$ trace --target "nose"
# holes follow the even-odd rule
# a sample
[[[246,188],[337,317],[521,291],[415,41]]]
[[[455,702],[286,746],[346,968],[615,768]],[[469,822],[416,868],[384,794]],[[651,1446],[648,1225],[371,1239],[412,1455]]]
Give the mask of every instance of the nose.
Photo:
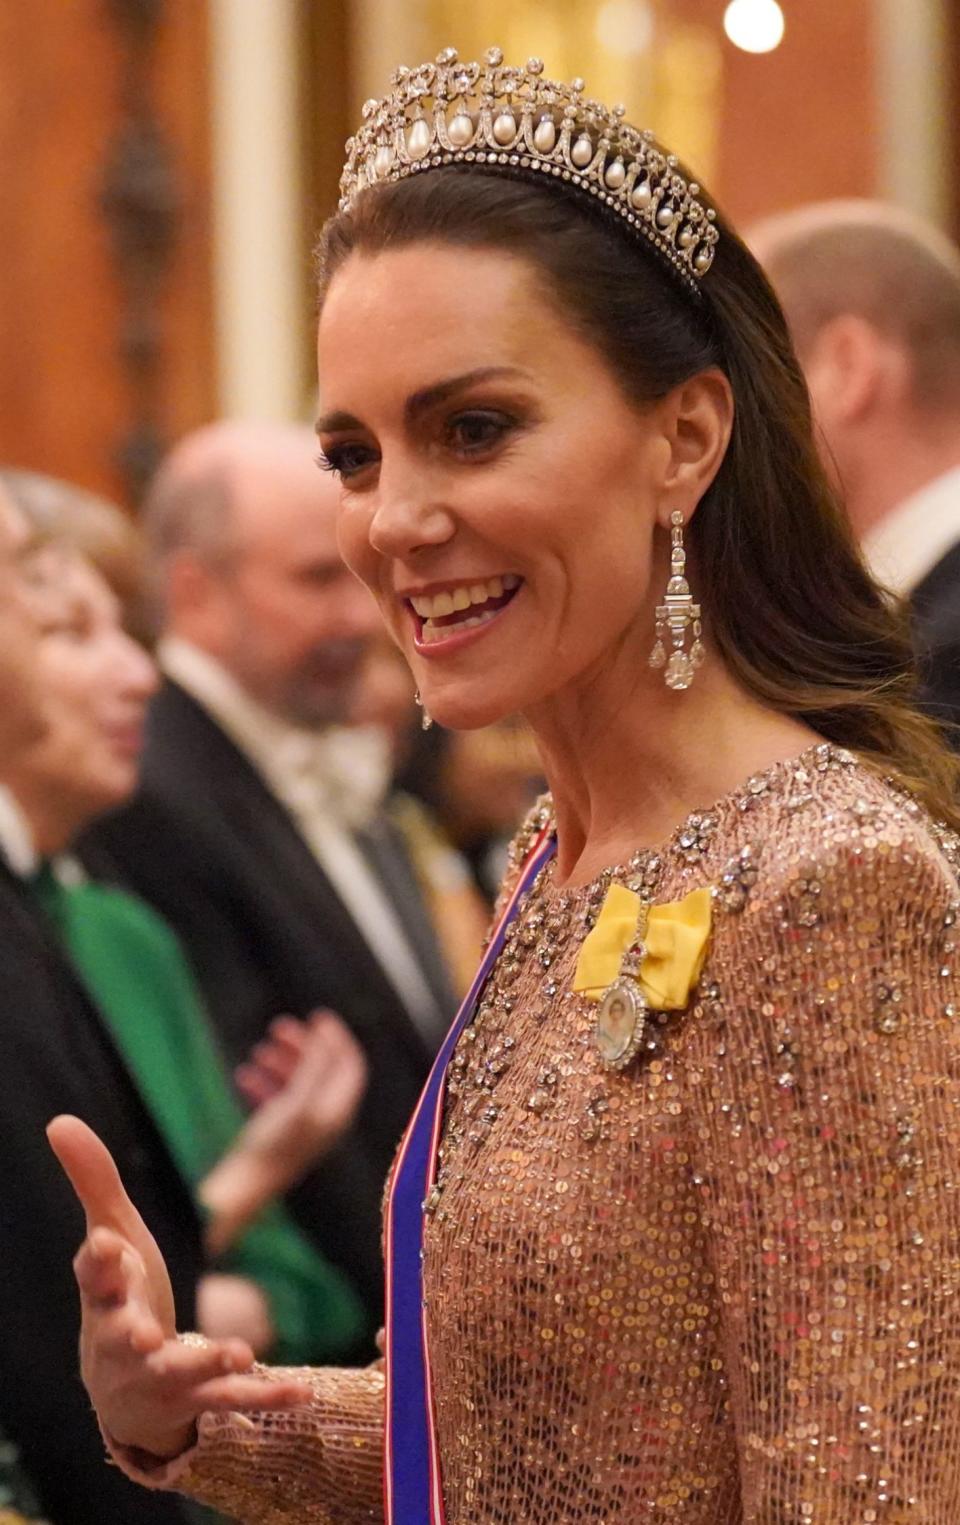
[[[370,544],[379,554],[405,560],[420,550],[442,546],[452,538],[455,528],[454,516],[436,491],[428,472],[415,467],[397,463],[390,464],[384,459],[381,464],[374,511],[369,527]]]
[[[157,689],[159,681],[158,671],[155,663],[145,650],[131,637],[123,633],[118,633],[119,644],[118,653],[122,684],[125,693],[128,697],[144,702],[151,698]]]

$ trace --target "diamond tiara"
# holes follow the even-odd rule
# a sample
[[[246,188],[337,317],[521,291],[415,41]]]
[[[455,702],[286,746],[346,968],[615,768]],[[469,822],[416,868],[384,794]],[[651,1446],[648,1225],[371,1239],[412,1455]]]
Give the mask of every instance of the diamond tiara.
[[[533,57],[522,67],[505,66],[500,48],[489,49],[482,63],[460,63],[456,49],[447,48],[431,63],[395,71],[389,96],[364,103],[362,125],[346,145],[346,161],[340,184],[340,211],[347,211],[368,187],[453,163],[476,164],[519,174],[540,172],[579,189],[613,211],[657,250],[694,293],[712,265],[719,236],[715,211],[699,200],[700,187],[680,174],[677,157],[663,151],[650,131],[639,131],[624,120],[624,106],[610,108],[583,96],[584,82],[577,78],[568,85],[543,78],[543,62]]]

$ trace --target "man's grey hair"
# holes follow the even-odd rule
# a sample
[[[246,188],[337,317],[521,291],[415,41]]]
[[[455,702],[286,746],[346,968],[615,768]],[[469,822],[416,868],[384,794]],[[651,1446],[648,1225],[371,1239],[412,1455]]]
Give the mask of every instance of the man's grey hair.
[[[179,553],[188,552],[208,566],[221,566],[228,560],[231,552],[230,521],[231,496],[229,474],[225,467],[208,463],[198,470],[183,469],[175,454],[156,474],[146,497],[141,520],[147,546],[147,593],[151,619],[158,632],[166,621],[170,564]]]
[[[914,402],[929,409],[960,407],[960,251],[940,230],[898,207],[870,201],[835,201],[803,207],[762,222],[748,236],[781,299],[796,343],[802,354],[826,324],[845,315],[858,316],[902,346],[911,359]]]

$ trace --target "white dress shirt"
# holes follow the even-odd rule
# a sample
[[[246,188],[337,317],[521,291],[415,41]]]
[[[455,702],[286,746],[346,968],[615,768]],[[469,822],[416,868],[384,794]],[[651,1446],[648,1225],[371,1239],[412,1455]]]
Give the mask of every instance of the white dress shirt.
[[[214,658],[179,637],[165,637],[157,652],[160,669],[199,703],[241,751],[288,812],[416,1026],[433,1042],[442,1017],[401,921],[351,833],[372,821],[381,803],[388,764],[386,744],[379,732],[331,728],[319,733],[292,726],[253,700]]]
[[[944,474],[912,495],[877,524],[862,540],[863,554],[874,577],[880,584],[901,597],[910,595],[951,548],[960,541],[960,466]]]
[[[16,798],[6,786],[0,786],[0,848],[12,872],[20,879],[30,878],[36,873],[40,865],[29,823]]]

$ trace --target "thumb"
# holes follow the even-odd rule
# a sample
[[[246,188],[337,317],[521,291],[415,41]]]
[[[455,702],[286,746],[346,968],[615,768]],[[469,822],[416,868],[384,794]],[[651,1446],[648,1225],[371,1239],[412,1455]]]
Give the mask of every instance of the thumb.
[[[53,1150],[69,1179],[86,1215],[88,1234],[98,1227],[109,1228],[127,1238],[133,1238],[142,1221],[126,1193],[115,1163],[109,1151],[92,1129],[78,1118],[61,1114],[48,1125],[47,1136]]]
[[[62,1114],[48,1125],[47,1135],[52,1148],[69,1179],[85,1212],[88,1238],[97,1229],[110,1229],[127,1242],[140,1258],[146,1273],[152,1310],[167,1334],[175,1327],[174,1299],[166,1267],[156,1242],[125,1190],[115,1163],[109,1151],[96,1134],[78,1118]]]

